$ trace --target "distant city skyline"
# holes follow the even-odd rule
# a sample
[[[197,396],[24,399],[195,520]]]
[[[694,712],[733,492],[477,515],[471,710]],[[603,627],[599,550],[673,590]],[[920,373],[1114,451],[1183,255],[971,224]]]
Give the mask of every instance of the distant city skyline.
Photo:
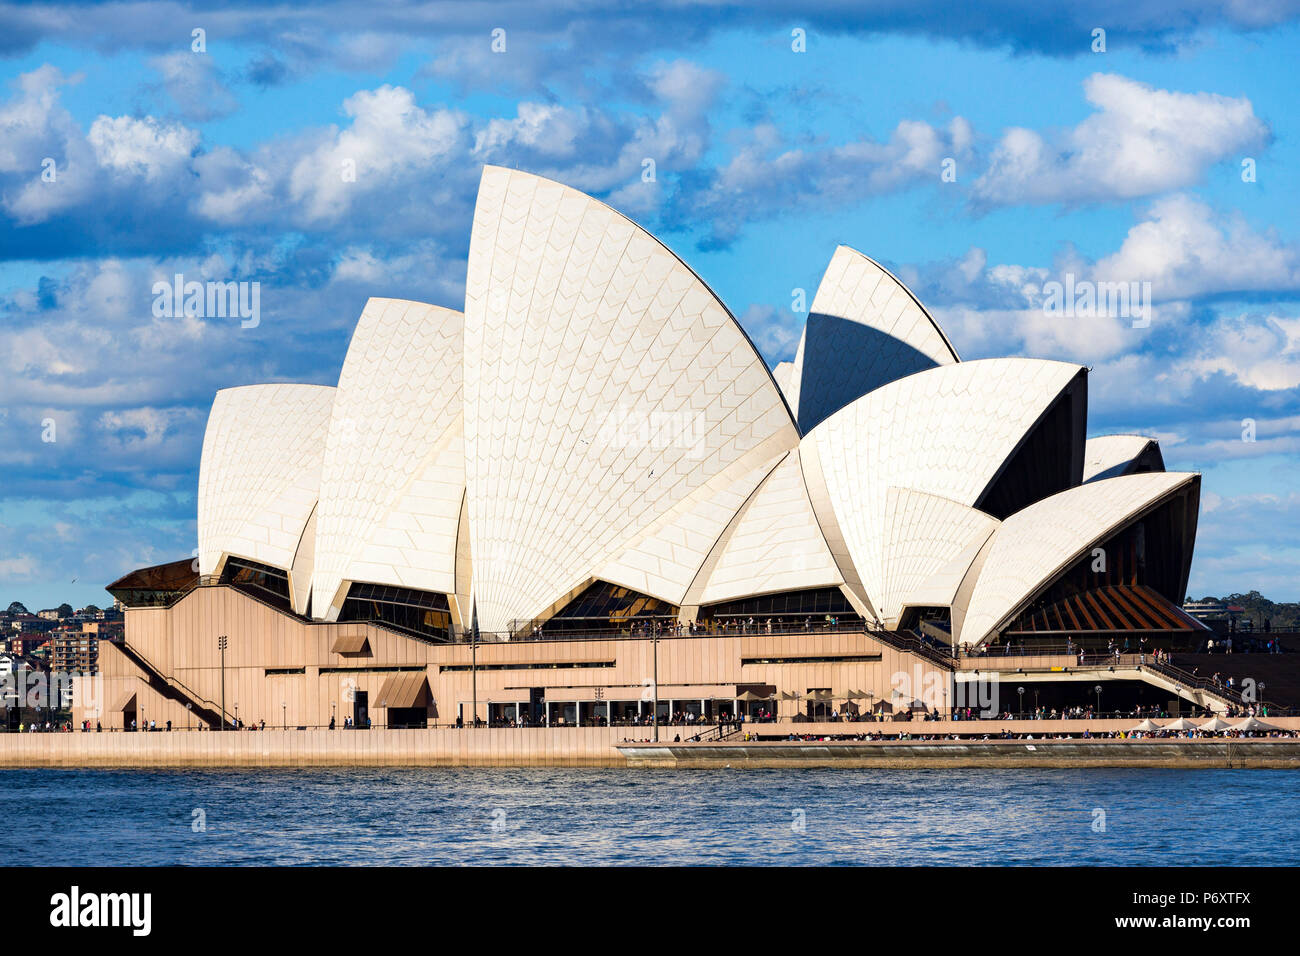
[[[68,6],[60,18],[0,7],[0,377],[0,606],[111,605],[103,586],[133,568],[189,557],[196,547],[195,494],[204,422],[218,388],[262,382],[334,383],[365,298],[393,295],[461,308],[471,211],[482,163],[513,166],[560,180],[599,197],[661,237],[730,305],[771,366],[793,357],[810,299],[838,242],[881,259],[933,312],[963,359],[1020,354],[1090,365],[1088,435],[1135,432],[1158,437],[1167,467],[1205,473],[1189,598],[1258,590],[1276,602],[1300,601],[1300,193],[1300,121],[1291,80],[1300,46],[1300,12],[1253,12],[1248,20],[1208,4],[1180,14],[1145,0],[1123,10],[1092,1],[1053,11],[1015,2],[988,13],[922,2],[902,13],[845,10],[839,5],[680,5],[672,13],[586,8],[426,13],[415,19],[396,4],[363,26],[346,4],[268,11],[239,2],[211,10],[117,4]],[[186,315],[175,303],[177,282],[235,283],[222,314]],[[1126,307],[1083,311],[1065,290],[1108,296],[1112,283],[1137,284]]]

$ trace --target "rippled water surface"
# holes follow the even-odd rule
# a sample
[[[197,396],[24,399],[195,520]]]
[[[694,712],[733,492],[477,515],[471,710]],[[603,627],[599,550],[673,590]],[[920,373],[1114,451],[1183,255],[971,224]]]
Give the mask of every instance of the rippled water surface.
[[[1300,861],[1300,772],[1239,770],[808,770],[315,769],[299,771],[0,771],[0,813],[9,823],[0,834],[0,849],[9,865],[200,864],[832,864],[1297,865]],[[194,832],[199,809],[207,829]]]

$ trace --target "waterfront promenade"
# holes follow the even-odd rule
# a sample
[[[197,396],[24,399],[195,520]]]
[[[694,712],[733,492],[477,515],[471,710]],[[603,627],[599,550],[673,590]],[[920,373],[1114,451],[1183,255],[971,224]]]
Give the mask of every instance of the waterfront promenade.
[[[693,742],[688,739],[711,728],[661,727],[658,747],[649,742],[650,727],[313,730],[121,733],[33,733],[0,735],[0,767],[107,768],[172,768],[401,766],[600,767],[717,765],[719,759],[734,766],[840,765],[855,761],[881,766],[1300,766],[1300,738],[1239,737],[1098,739],[1097,735],[1130,731],[1138,721],[1130,718],[1095,720],[1006,720],[844,723],[755,723],[724,740]],[[790,734],[814,738],[867,734],[885,734],[889,739],[860,741],[780,740]],[[1267,723],[1282,730],[1300,732],[1300,718],[1270,718]],[[963,735],[962,740],[921,739],[953,735]],[[760,735],[765,741],[745,740],[746,735]],[[1043,739],[1068,733],[1073,739]],[[997,739],[1005,732],[1017,738]]]

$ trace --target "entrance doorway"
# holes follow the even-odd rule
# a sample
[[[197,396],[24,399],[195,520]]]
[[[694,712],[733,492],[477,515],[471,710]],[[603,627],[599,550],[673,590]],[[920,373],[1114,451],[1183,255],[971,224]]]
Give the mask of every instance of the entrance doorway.
[[[355,728],[364,729],[368,727],[368,691],[354,691],[353,723]]]
[[[428,716],[427,707],[410,707],[406,708],[390,707],[388,711],[388,728],[401,729],[427,728]]]

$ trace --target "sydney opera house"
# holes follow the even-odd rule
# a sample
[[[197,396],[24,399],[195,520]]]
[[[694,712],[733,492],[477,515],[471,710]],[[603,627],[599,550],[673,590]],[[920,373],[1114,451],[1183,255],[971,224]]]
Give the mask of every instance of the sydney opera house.
[[[206,426],[197,499],[198,559],[137,570],[108,587],[127,607],[125,641],[101,650],[106,728],[136,721],[418,727],[482,721],[563,726],[629,722],[687,714],[704,724],[737,713],[805,719],[836,713],[946,713],[962,704],[962,686],[980,678],[1001,685],[1002,709],[1015,709],[1026,685],[1056,706],[1165,701],[1184,693],[1147,665],[1146,652],[1193,639],[1202,626],[1182,612],[1198,515],[1199,475],[1167,472],[1155,440],[1131,434],[1086,438],[1087,369],[1029,357],[962,361],[942,329],[901,282],[865,254],[837,248],[815,296],[794,360],[770,370],[734,317],[689,266],[631,220],[580,192],[521,171],[485,168],[473,220],[464,311],[377,297],[365,303],[336,386],[269,383],[219,391]]]

